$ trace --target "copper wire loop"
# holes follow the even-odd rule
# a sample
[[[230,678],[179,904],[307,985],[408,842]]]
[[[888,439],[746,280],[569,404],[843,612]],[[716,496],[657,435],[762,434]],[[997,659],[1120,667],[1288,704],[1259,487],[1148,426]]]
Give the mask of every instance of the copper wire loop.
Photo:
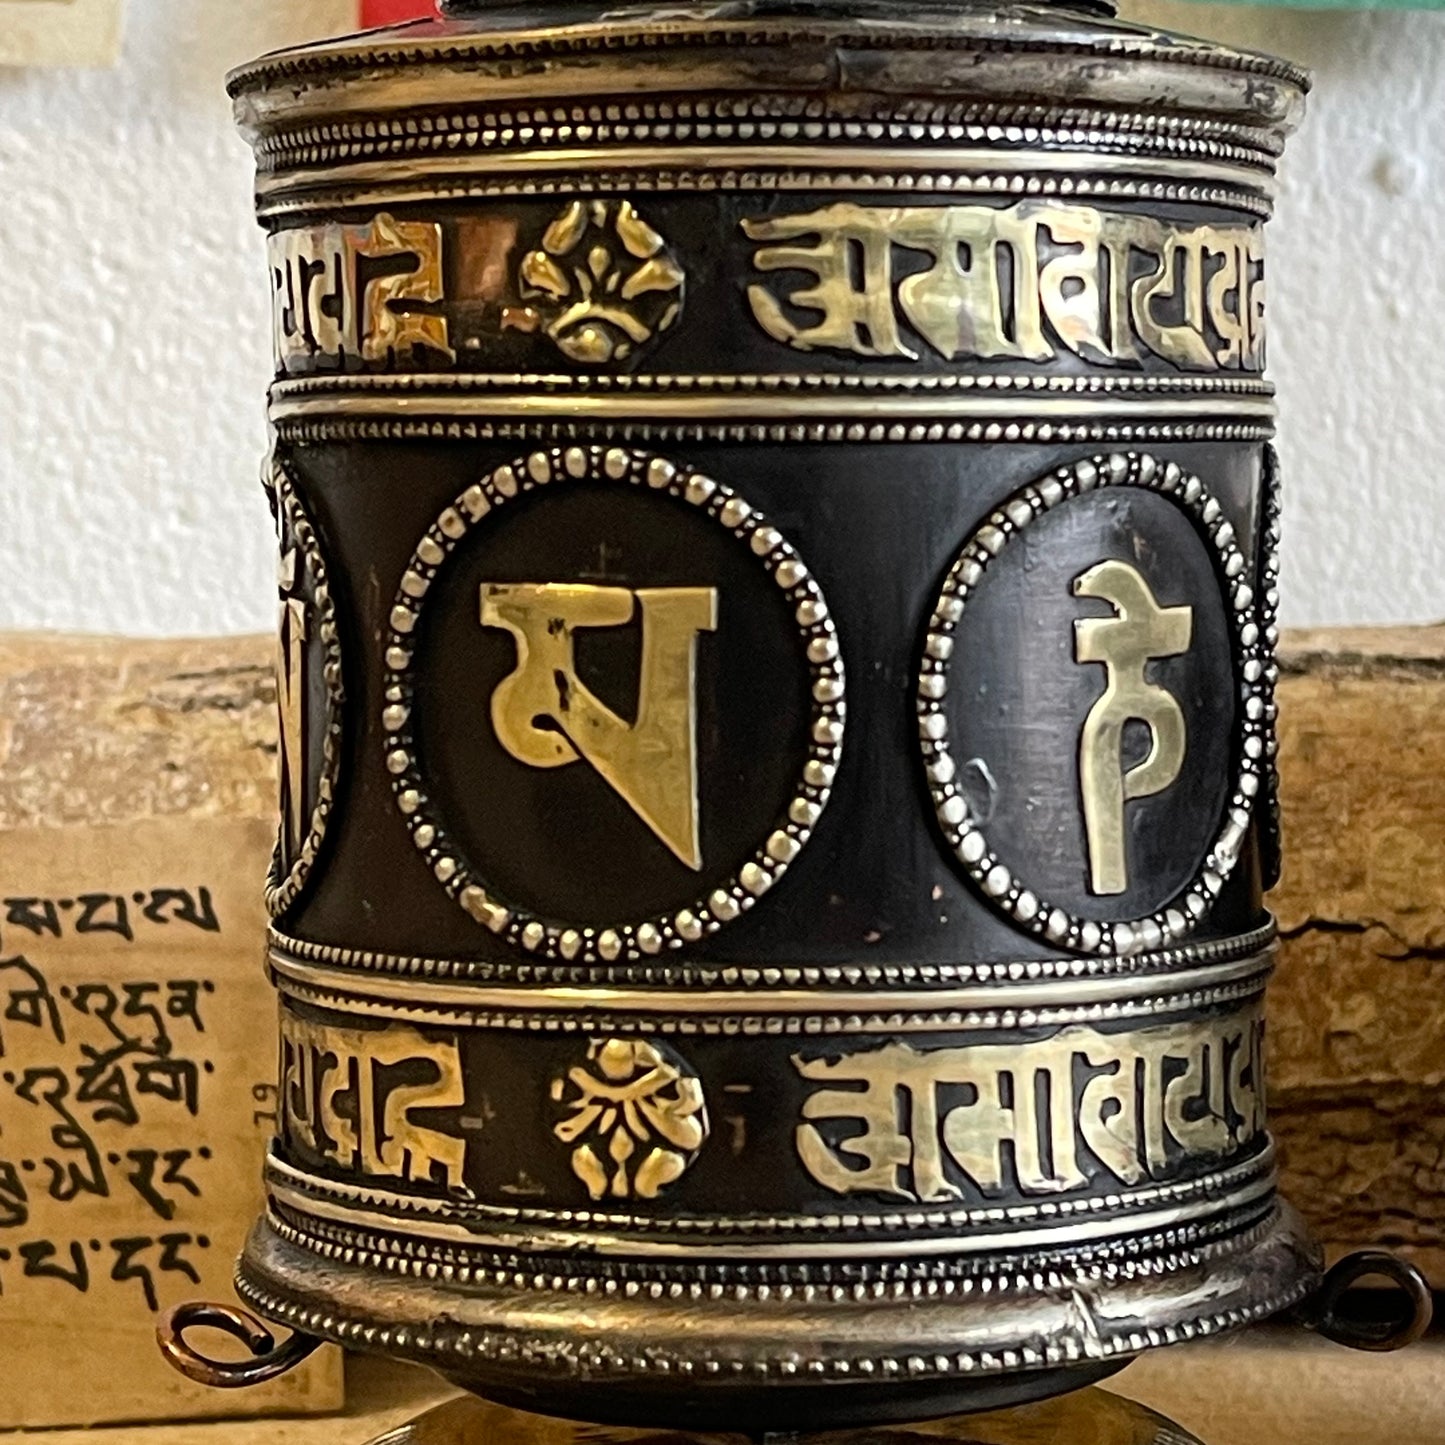
[[[1306,1325],[1335,1343],[1370,1352],[1391,1352],[1419,1341],[1431,1324],[1434,1300],[1428,1283],[1418,1268],[1386,1251],[1366,1249],[1349,1254],[1328,1270],[1319,1291],[1301,1306],[1300,1315]],[[1404,1296],[1404,1313],[1378,1312],[1359,1308],[1359,1296],[1349,1293],[1356,1284],[1373,1278],[1386,1282]]]
[[[323,1341],[295,1332],[279,1347],[272,1332],[251,1313],[233,1306],[206,1302],[189,1302],[167,1309],[158,1319],[156,1330],[158,1344],[167,1361],[185,1377],[202,1385],[224,1388],[238,1388],[263,1383],[285,1374],[309,1357]],[[242,1361],[215,1360],[196,1351],[185,1339],[186,1331],[199,1327],[218,1329],[246,1346],[254,1358]]]

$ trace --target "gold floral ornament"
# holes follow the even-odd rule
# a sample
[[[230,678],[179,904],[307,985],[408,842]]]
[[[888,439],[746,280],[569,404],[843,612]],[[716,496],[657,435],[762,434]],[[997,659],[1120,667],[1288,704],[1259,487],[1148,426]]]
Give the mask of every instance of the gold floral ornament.
[[[630,202],[578,201],[573,202],[547,226],[540,248],[526,253],[519,267],[522,297],[535,303],[545,333],[571,361],[597,365],[621,359],[675,322],[681,309],[684,272],[667,250],[662,236],[640,217]]]
[[[585,1064],[577,1065],[553,1083],[552,1096],[570,1112],[554,1129],[563,1144],[573,1145],[571,1167],[595,1201],[607,1197],[652,1199],[684,1173],[707,1137],[709,1127],[701,1083],[681,1064],[650,1043],[613,1038],[591,1044]]]

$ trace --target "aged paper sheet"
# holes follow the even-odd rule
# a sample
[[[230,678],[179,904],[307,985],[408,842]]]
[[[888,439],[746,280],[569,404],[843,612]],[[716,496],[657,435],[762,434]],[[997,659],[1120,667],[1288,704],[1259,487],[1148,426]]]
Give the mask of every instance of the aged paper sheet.
[[[270,1385],[243,1391],[211,1391],[184,1380],[161,1360],[153,1340],[155,1310],[185,1299],[233,1300],[232,1263],[261,1204],[260,1165],[275,1113],[275,1004],[262,964],[264,925],[258,883],[270,845],[270,825],[258,819],[179,818],[104,828],[25,829],[0,833],[0,1334],[12,1364],[0,1382],[0,1426],[37,1426],[329,1409],[340,1404],[340,1365],[332,1352]]]

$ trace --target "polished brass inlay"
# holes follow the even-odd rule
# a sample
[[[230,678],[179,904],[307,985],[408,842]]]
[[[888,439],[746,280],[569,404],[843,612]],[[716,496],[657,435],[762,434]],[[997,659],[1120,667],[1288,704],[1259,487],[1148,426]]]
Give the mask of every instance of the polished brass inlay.
[[[457,1042],[424,1037],[418,1030],[400,1024],[377,1030],[351,1029],[309,1021],[282,1009],[282,1094],[285,1124],[289,1135],[342,1169],[369,1177],[443,1183],[452,1191],[462,1191],[467,1141],[418,1122],[416,1114],[460,1107],[466,1102]],[[418,1068],[431,1073],[431,1079],[416,1080]],[[404,1083],[394,1071],[405,1065]]]
[[[278,575],[281,603],[276,664],[279,723],[280,786],[282,821],[283,862],[287,867],[299,855],[308,822],[306,811],[306,658],[309,635],[307,600],[297,592],[301,569],[296,547],[287,547],[281,554]]]
[[[280,230],[269,236],[268,249],[272,274],[274,339],[278,369],[284,372],[296,363],[319,359],[343,363],[348,359],[379,362],[410,357],[419,348],[428,348],[453,360],[446,318],[433,309],[445,299],[443,268],[443,230],[439,223],[397,220],[384,212],[365,225],[329,224]]]
[[[806,272],[814,283],[781,294],[762,281],[746,291],[753,314],[769,336],[799,350],[830,349],[866,356],[917,359],[903,332],[904,321],[943,358],[1056,360],[1062,349],[1094,363],[1136,365],[1150,352],[1186,370],[1260,369],[1264,348],[1261,228],[1251,225],[1184,226],[1150,217],[1047,201],[1024,201],[1012,206],[870,206],[844,201],[810,212],[745,220],[742,227],[751,240],[770,243],[753,254],[758,271]],[[932,265],[897,280],[897,268],[907,251],[931,257]],[[1147,269],[1135,276],[1134,256],[1143,255]]]
[[[593,1198],[655,1198],[666,1186],[681,1177],[708,1136],[709,1124],[700,1081],[651,1043],[613,1038],[591,1044],[585,1063],[572,1067],[552,1084],[553,1099],[567,1107],[568,1115],[554,1126],[557,1139],[572,1147],[571,1166]]]
[[[640,217],[630,202],[578,201],[571,202],[546,229],[540,247],[525,254],[519,266],[520,294],[535,304],[508,321],[524,330],[539,325],[564,355],[576,362],[600,365],[625,359],[633,350],[673,324],[680,312],[684,271],[666,248],[663,237]]]
[[[1091,1181],[1081,1159],[1086,1148],[1115,1179],[1129,1186],[1162,1175],[1181,1158],[1224,1157],[1255,1140],[1264,1126],[1262,1013],[1257,1001],[1230,1015],[1117,1034],[1075,1025],[1041,1041],[921,1050],[900,1042],[829,1058],[793,1058],[801,1077],[822,1084],[804,1103],[795,1143],[804,1168],[815,1181],[835,1193],[876,1192],[925,1203],[957,1198],[962,1192],[948,1174],[949,1164],[988,1196],[1016,1187],[1024,1194],[1060,1194],[1085,1188]],[[838,1136],[818,1126],[839,1123],[862,1131]]]
[[[1129,882],[1125,829],[1125,803],[1161,793],[1177,779],[1186,755],[1186,724],[1180,704],[1168,690],[1145,676],[1149,662],[1188,652],[1194,627],[1192,606],[1160,607],[1144,577],[1131,564],[1109,559],[1088,569],[1073,581],[1074,595],[1105,600],[1114,608],[1114,617],[1083,617],[1074,623],[1076,661],[1105,665],[1107,686],[1085,719],[1079,746],[1079,771],[1090,863],[1090,888],[1097,896],[1125,893]],[[1130,721],[1144,724],[1150,735],[1149,751],[1144,759],[1125,771],[1122,753],[1125,728]]]
[[[630,589],[579,584],[541,584],[482,584],[481,624],[510,631],[516,642],[517,666],[494,690],[490,712],[497,738],[513,757],[534,768],[557,768],[585,759],[686,866],[701,869],[696,751],[695,659],[698,634],[716,630],[717,590],[703,587]],[[632,620],[635,609],[641,613],[642,650],[635,722],[628,724],[590,691],[577,674],[574,651],[577,628],[623,626]]]

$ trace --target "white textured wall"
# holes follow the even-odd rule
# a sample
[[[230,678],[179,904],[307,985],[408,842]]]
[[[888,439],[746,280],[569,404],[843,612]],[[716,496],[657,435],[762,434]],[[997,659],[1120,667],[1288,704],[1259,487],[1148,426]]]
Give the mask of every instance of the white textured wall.
[[[1315,72],[1306,121],[1285,156],[1278,209],[1268,232],[1269,371],[1279,390],[1281,455],[1286,489],[1284,593],[1287,624],[1431,621],[1445,618],[1445,258],[1445,13],[1310,11],[1191,4],[1176,0],[1128,4],[1128,14],[1299,61]]]
[[[124,58],[118,70],[97,72],[0,71],[0,254],[6,339],[0,370],[0,627],[54,627],[139,633],[199,633],[266,629],[272,622],[272,540],[257,480],[269,346],[260,241],[249,216],[249,158],[232,132],[221,78],[228,66],[263,49],[345,29],[355,9],[349,0],[129,0]],[[1139,0],[1133,13],[1305,61],[1318,75],[1309,121],[1291,150],[1271,245],[1271,364],[1284,409],[1281,445],[1289,490],[1286,619],[1295,624],[1429,620],[1445,616],[1445,426],[1445,348],[1439,343],[1445,306],[1445,15],[1278,11]]]
[[[259,478],[270,355],[269,306],[261,238],[251,213],[251,169],[247,148],[232,129],[223,73],[259,51],[353,28],[355,0],[128,0],[122,63],[110,71],[0,70],[0,311],[6,335],[0,345],[0,628],[47,627],[147,634],[261,631],[274,625],[274,543]]]

